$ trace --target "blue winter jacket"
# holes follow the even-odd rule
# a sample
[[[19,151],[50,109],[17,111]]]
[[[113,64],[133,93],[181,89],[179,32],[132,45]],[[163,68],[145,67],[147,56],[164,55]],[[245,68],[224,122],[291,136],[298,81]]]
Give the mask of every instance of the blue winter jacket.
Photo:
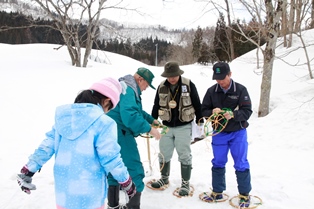
[[[27,165],[28,169],[32,172],[36,172],[55,154],[54,174],[55,182],[55,193],[57,206],[68,209],[91,209],[98,208],[104,205],[105,198],[107,195],[107,182],[106,177],[109,171],[118,182],[123,182],[127,180],[129,175],[120,156],[120,147],[117,141],[117,126],[114,120],[107,116],[104,112],[101,106],[87,103],[78,103],[61,106],[56,109],[55,120],[55,124],[52,129],[46,134],[46,138],[29,158]]]

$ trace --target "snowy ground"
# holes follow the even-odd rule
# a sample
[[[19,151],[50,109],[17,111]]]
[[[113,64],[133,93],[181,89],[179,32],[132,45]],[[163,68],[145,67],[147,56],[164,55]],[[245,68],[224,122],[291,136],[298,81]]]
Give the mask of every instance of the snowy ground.
[[[0,55],[1,59],[0,80],[1,85],[0,104],[1,127],[0,166],[2,170],[0,174],[0,209],[55,209],[54,190],[54,183],[52,170],[53,158],[44,166],[41,172],[36,174],[33,181],[38,188],[30,195],[23,193],[17,185],[16,176],[20,169],[26,162],[28,157],[44,138],[44,134],[53,126],[54,111],[56,106],[72,102],[80,90],[87,88],[94,82],[104,77],[111,76],[118,78],[126,74],[133,74],[137,68],[146,65],[126,57],[110,53],[99,52],[93,54],[103,60],[110,60],[110,64],[102,64],[91,61],[86,69],[71,67],[70,59],[64,47],[57,51],[53,49],[54,45],[44,44],[12,45],[0,44]],[[292,208],[313,209],[311,199],[314,193],[314,139],[313,135],[314,119],[314,80],[310,80],[306,65],[294,66],[295,63],[305,63],[304,51],[300,49],[282,57],[288,50],[279,46],[275,53],[286,61],[276,60],[274,65],[271,94],[270,114],[262,118],[257,118],[261,80],[262,76],[256,68],[255,50],[231,62],[232,78],[247,87],[253,102],[253,114],[249,120],[250,124],[248,129],[249,143],[249,161],[251,165],[252,184],[253,188],[251,194],[260,197],[264,203],[258,208],[273,209],[288,209]],[[199,200],[198,195],[205,191],[210,191],[211,185],[211,164],[212,154],[209,136],[207,139],[192,145],[193,159],[193,166],[191,182],[195,190],[193,196],[188,198],[178,198],[172,195],[173,190],[180,185],[180,166],[175,152],[171,163],[170,187],[164,191],[155,191],[145,188],[142,197],[142,209],[169,209],[212,208],[221,209],[232,208],[228,202],[209,204]],[[185,71],[184,76],[191,78],[196,85],[202,99],[208,87],[214,84],[211,78],[212,74],[211,66],[188,65],[181,68]],[[226,194],[232,197],[238,194],[232,158],[229,158],[226,176],[227,187]],[[159,177],[157,156],[158,152],[158,141],[150,139],[150,144],[152,172],[147,175],[145,182]],[[148,88],[142,95],[144,109],[150,113],[156,91]],[[147,152],[147,140],[139,136],[138,144],[144,166],[149,170]],[[164,71],[162,67],[147,66],[154,72],[156,77],[152,83],[157,87],[163,78],[159,75]],[[307,31],[304,36],[307,44],[313,44],[314,36],[314,31]],[[308,50],[310,58],[314,58],[314,49],[312,45]],[[296,38],[293,47],[298,47],[299,42]]]

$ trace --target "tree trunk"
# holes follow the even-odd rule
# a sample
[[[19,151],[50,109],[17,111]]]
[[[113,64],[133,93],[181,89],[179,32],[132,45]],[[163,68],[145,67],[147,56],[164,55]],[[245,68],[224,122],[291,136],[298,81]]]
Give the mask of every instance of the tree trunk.
[[[271,0],[265,0],[266,11],[267,17],[267,25],[268,34],[266,43],[266,47],[264,53],[264,62],[261,89],[260,101],[259,106],[258,117],[263,117],[269,114],[270,94],[271,88],[272,72],[273,64],[275,56],[275,51],[278,34],[280,29],[279,30],[280,19],[282,11],[283,0],[279,0],[277,5],[276,12],[273,6]]]
[[[296,9],[296,20],[294,28],[294,33],[297,33],[301,28],[301,21],[302,5],[302,0],[297,0],[296,3],[295,7]]]
[[[283,40],[284,38],[283,43],[284,47],[287,47],[287,26],[288,28],[287,19],[287,4],[285,1],[283,5],[282,18],[281,34],[282,37],[283,35]]]
[[[314,28],[314,0],[312,0],[311,5],[311,20],[310,27],[311,29]]]
[[[94,40],[96,39],[96,34],[99,24],[100,15],[102,10],[107,9],[104,5],[107,0],[91,1],[81,1],[77,2],[69,1],[38,0],[37,0],[34,0],[47,14],[52,20],[56,22],[56,29],[61,33],[68,50],[69,54],[71,58],[72,65],[78,67],[87,67],[88,59],[92,50]],[[86,25],[86,33],[84,37],[80,32],[83,25]],[[83,60],[82,61],[82,56],[81,49],[84,45],[86,49]],[[72,17],[74,16],[73,12],[74,10],[78,18],[77,20]],[[115,8],[124,9],[119,7],[118,8],[118,3],[117,6],[107,7],[108,8]]]
[[[289,23],[288,24],[289,35],[288,42],[288,48],[292,46],[292,38],[294,25],[295,23],[294,24],[295,10],[295,0],[291,0],[290,7]]]
[[[227,16],[228,24],[227,31],[227,35],[229,42],[230,48],[230,52],[231,60],[234,60],[235,58],[234,46],[233,41],[234,41],[232,35],[232,28],[231,28],[232,26],[230,16],[230,11],[229,7],[228,0],[225,0],[226,5],[227,9]]]
[[[313,79],[312,69],[311,68],[311,64],[310,66],[311,61],[308,54],[305,42],[304,42],[301,31],[299,33],[299,37],[303,46],[304,52],[305,52],[305,56],[307,61],[307,65],[309,73],[310,79]]]

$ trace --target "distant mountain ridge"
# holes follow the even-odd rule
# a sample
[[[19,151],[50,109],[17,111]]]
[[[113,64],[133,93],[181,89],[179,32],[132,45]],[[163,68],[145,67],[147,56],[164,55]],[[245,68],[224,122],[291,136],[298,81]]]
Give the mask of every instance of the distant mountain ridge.
[[[103,18],[100,22],[101,23],[100,28],[101,32],[99,38],[101,40],[105,40],[116,39],[125,41],[129,38],[132,43],[137,42],[143,39],[152,37],[154,40],[156,37],[160,40],[164,40],[169,42],[173,44],[180,44],[180,42],[182,31],[178,30],[169,30],[164,27],[159,25],[157,26],[144,24],[142,25],[136,25],[128,24],[127,26],[121,23],[111,20]],[[37,6],[26,1],[18,0],[0,0],[0,11],[4,11],[8,13],[13,12],[20,12],[26,15],[30,15],[34,18],[38,18],[47,19],[47,15]]]

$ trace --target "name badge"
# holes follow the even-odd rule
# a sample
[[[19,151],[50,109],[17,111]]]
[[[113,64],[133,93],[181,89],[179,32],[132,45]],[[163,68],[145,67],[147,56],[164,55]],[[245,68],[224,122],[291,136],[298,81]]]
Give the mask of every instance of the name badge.
[[[158,110],[158,114],[160,115],[164,115],[165,111],[163,110]]]

